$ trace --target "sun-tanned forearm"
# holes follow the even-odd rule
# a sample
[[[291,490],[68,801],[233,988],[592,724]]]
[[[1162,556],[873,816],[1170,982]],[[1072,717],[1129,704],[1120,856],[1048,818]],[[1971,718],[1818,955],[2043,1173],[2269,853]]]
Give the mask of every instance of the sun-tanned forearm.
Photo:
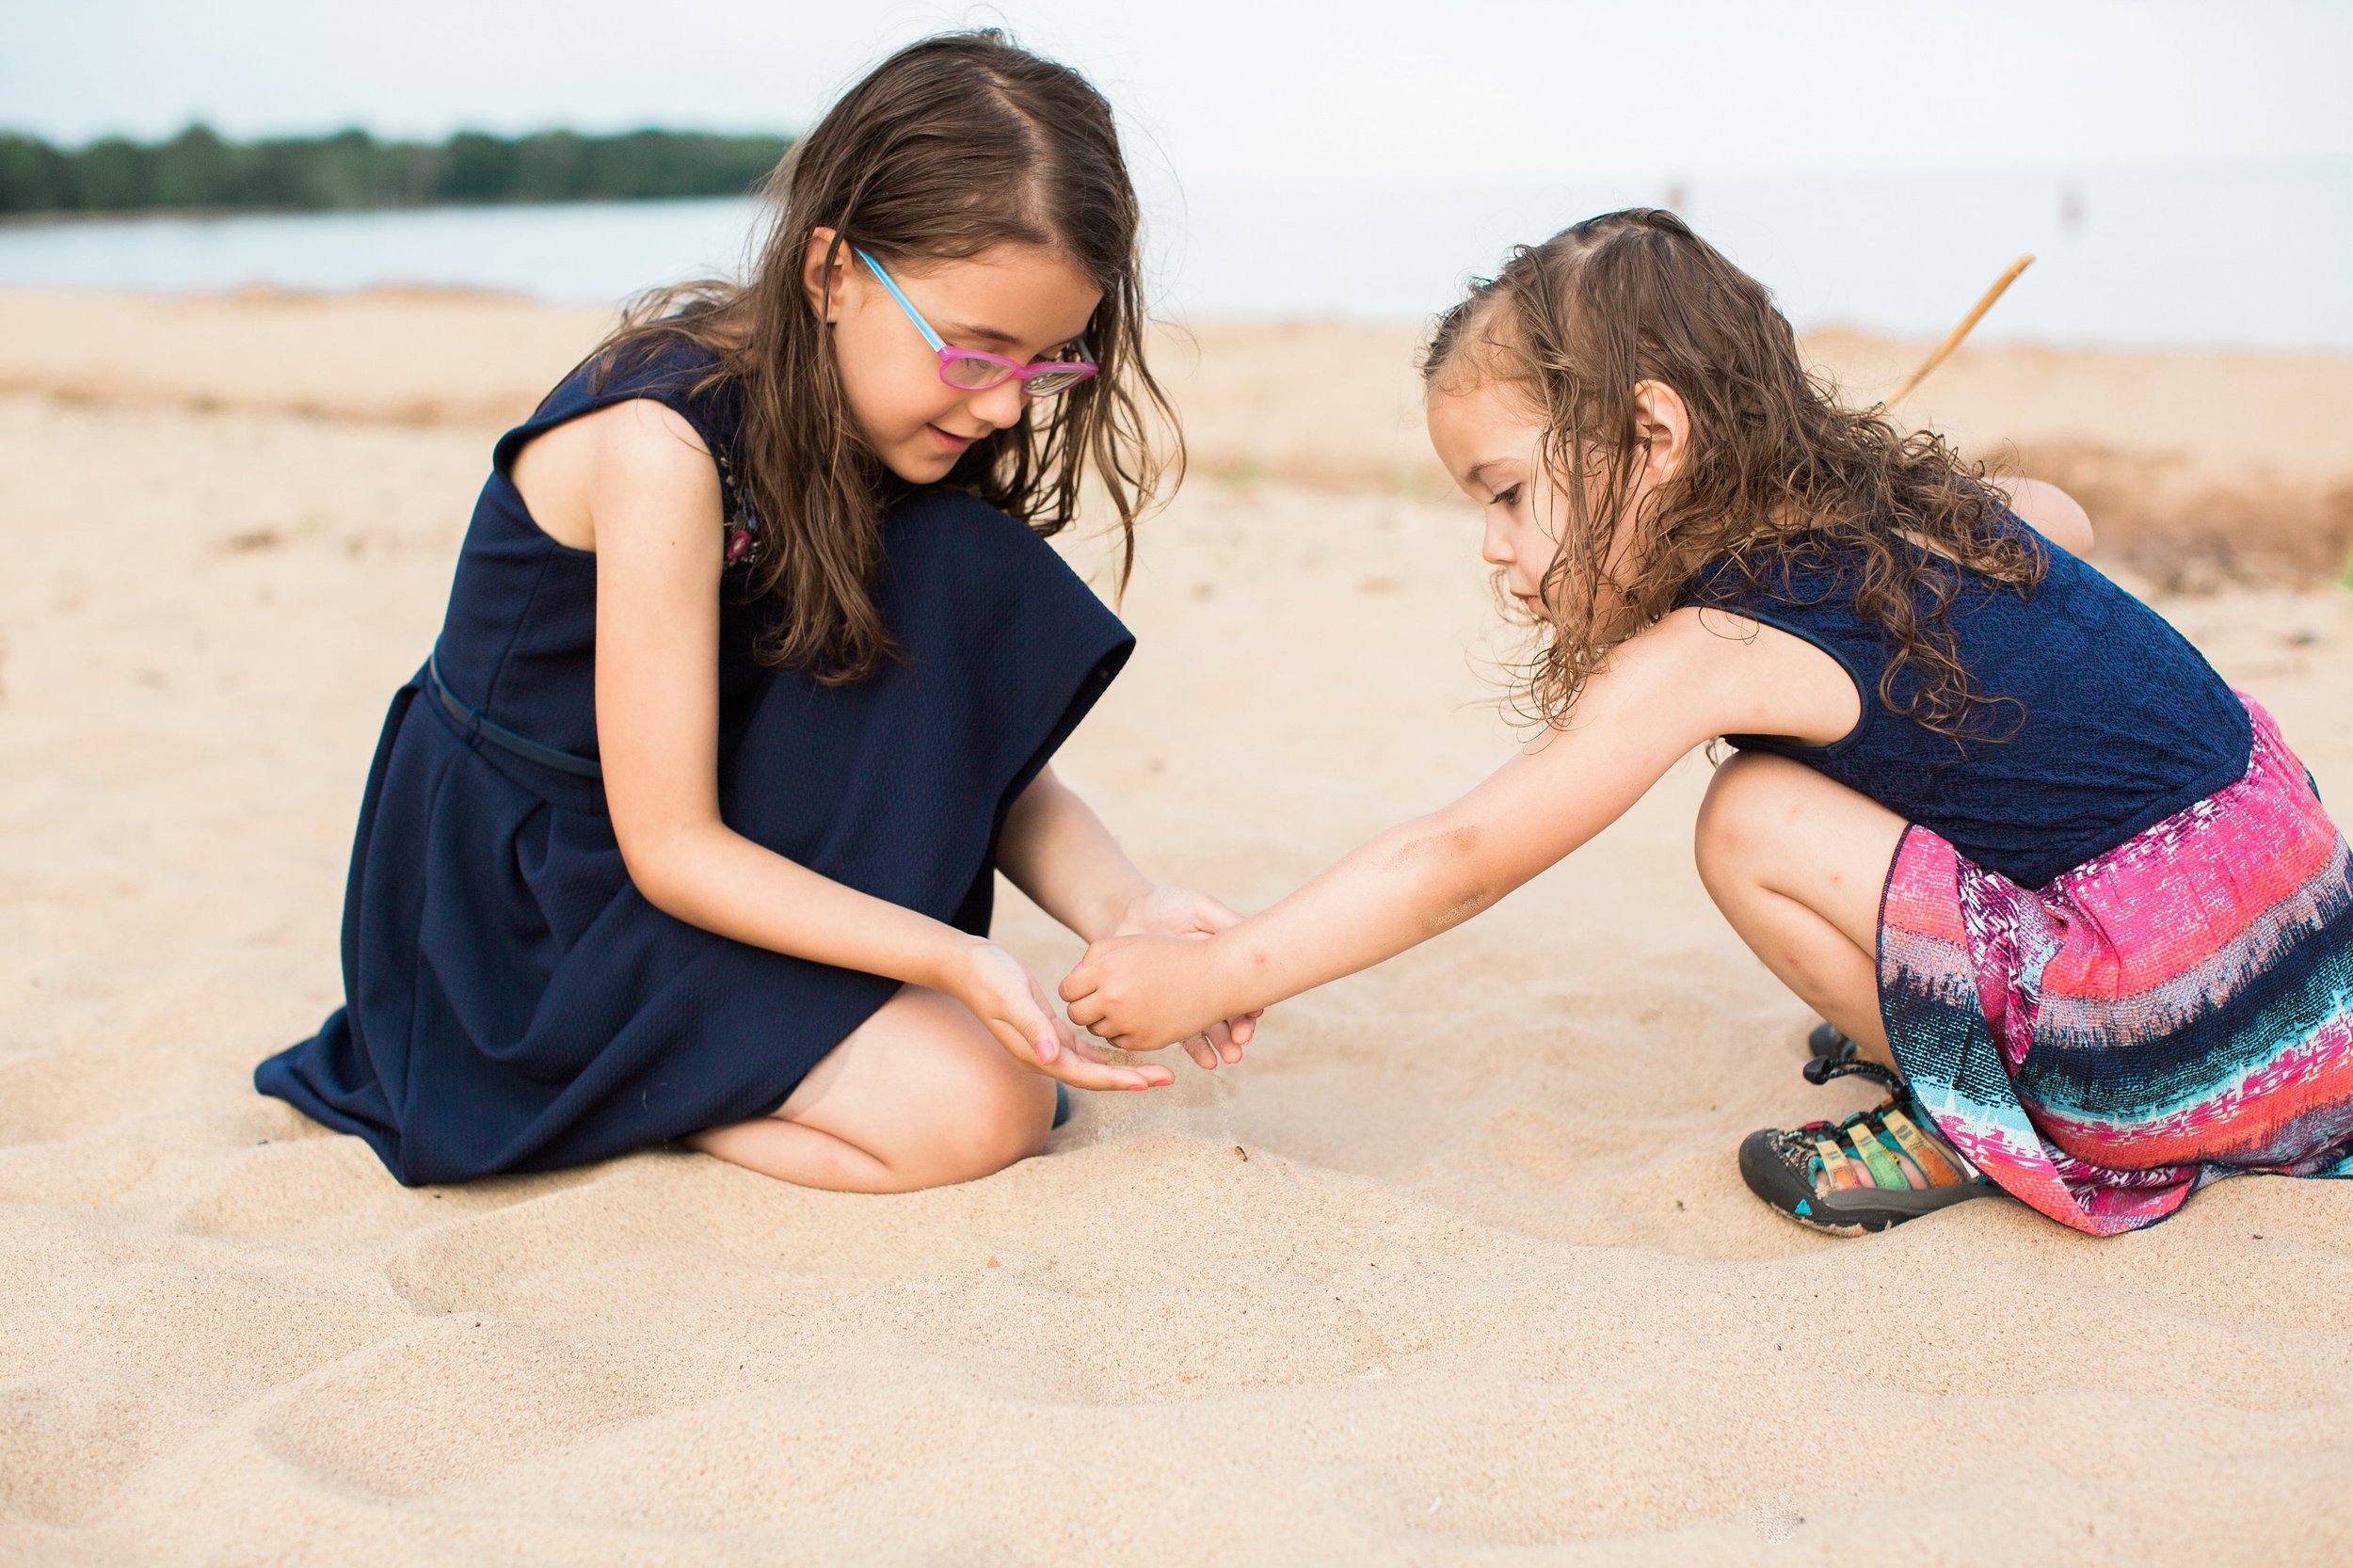
[[[1228,1014],[1261,1008],[1395,956],[1493,905],[1527,879],[1527,868],[1497,855],[1486,829],[1449,809],[1404,824],[1375,837],[1266,910],[1215,939],[1207,974],[1213,1011]]]
[[[1248,1013],[1386,959],[1450,928],[1496,903],[1548,862],[1530,857],[1468,800],[1379,835],[1268,910],[1202,942],[1138,944],[1119,937],[1096,946],[1063,984],[1073,1019],[1130,1050],[1151,1050],[1185,1038],[1215,1019]]]
[[[955,966],[985,939],[817,873],[741,836],[714,817],[624,835],[624,857],[635,885],[650,904],[680,920],[742,942],[798,957],[939,989],[953,989]]]
[[[1125,911],[1152,887],[1091,808],[1048,767],[1021,793],[1008,814],[998,845],[998,866],[1025,895],[1082,939],[1092,941],[1113,931]]]
[[[1589,682],[1574,722],[1548,729],[1471,792],[1442,809],[1382,833],[1266,911],[1195,945],[1116,937],[1096,943],[1061,984],[1073,1020],[1129,1050],[1158,1049],[1215,1017],[1262,1007],[1385,960],[1484,911],[1609,825],[1688,750],[1750,707],[1753,680],[1723,680],[1728,651],[1745,646],[1706,632],[1695,616],[1682,616],[1620,654]]]

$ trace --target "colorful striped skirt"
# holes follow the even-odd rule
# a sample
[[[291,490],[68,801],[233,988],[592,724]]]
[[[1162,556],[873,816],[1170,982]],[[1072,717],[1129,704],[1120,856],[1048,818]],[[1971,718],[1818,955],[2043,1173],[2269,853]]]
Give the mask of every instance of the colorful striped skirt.
[[[1883,895],[1879,932],[1880,1002],[1895,1057],[1920,1104],[1949,1140],[2005,1191],[2055,1220],[2097,1236],[2141,1228],[2172,1215],[2197,1188],[2234,1173],[2353,1176],[2353,860],[2309,779],[2266,712],[2242,694],[2253,722],[2252,757],[2243,778],[2036,889],[1977,867],[1939,835],[1914,824],[1900,842]]]

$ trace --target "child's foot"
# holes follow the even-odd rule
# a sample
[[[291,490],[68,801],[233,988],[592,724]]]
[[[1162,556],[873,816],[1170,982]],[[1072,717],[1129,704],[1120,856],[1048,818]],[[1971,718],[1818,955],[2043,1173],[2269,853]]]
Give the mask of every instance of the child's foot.
[[[1763,1129],[1744,1139],[1738,1157],[1744,1181],[1759,1198],[1802,1224],[1841,1235],[1875,1233],[1913,1218],[2000,1191],[1935,1130],[1894,1073],[1856,1056],[1851,1040],[1824,1024],[1810,1042],[1817,1051],[1804,1072],[1816,1083],[1858,1073],[1877,1079],[1897,1092],[1880,1106],[1833,1123],[1817,1121],[1796,1129]]]

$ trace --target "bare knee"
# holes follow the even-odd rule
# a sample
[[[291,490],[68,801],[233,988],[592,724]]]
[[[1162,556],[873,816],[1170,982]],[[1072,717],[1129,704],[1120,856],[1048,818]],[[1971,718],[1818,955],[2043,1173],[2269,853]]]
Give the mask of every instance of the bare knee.
[[[937,1122],[933,1160],[939,1182],[959,1182],[987,1176],[1044,1151],[1051,1125],[1054,1104],[1052,1081],[1019,1069],[1007,1059],[1001,1066],[993,1064],[974,1072],[960,1086],[952,1113]]]
[[[1792,774],[1804,776],[1802,765],[1768,754],[1740,753],[1719,766],[1694,822],[1694,858],[1704,884],[1719,901],[1733,888],[1763,881],[1765,865],[1774,851],[1786,846],[1800,804]]]
[[[982,1025],[955,1003],[940,998],[945,1014],[936,1025],[947,1037],[924,1055],[920,1084],[909,1085],[913,1123],[898,1140],[894,1161],[931,1185],[967,1181],[989,1175],[1043,1151],[1051,1127],[1054,1099],[1052,1081],[1017,1066]]]

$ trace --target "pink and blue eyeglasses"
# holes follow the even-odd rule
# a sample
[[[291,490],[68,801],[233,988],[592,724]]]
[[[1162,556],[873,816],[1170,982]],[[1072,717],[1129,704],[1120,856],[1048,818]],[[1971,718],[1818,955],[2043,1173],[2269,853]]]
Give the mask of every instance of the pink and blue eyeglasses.
[[[987,391],[1012,379],[1021,382],[1024,396],[1038,400],[1057,395],[1096,376],[1098,366],[1090,360],[1049,360],[1027,364],[983,351],[948,345],[877,262],[863,249],[853,247],[854,253],[871,269],[913,323],[937,357],[939,379],[950,388],[968,392]]]

